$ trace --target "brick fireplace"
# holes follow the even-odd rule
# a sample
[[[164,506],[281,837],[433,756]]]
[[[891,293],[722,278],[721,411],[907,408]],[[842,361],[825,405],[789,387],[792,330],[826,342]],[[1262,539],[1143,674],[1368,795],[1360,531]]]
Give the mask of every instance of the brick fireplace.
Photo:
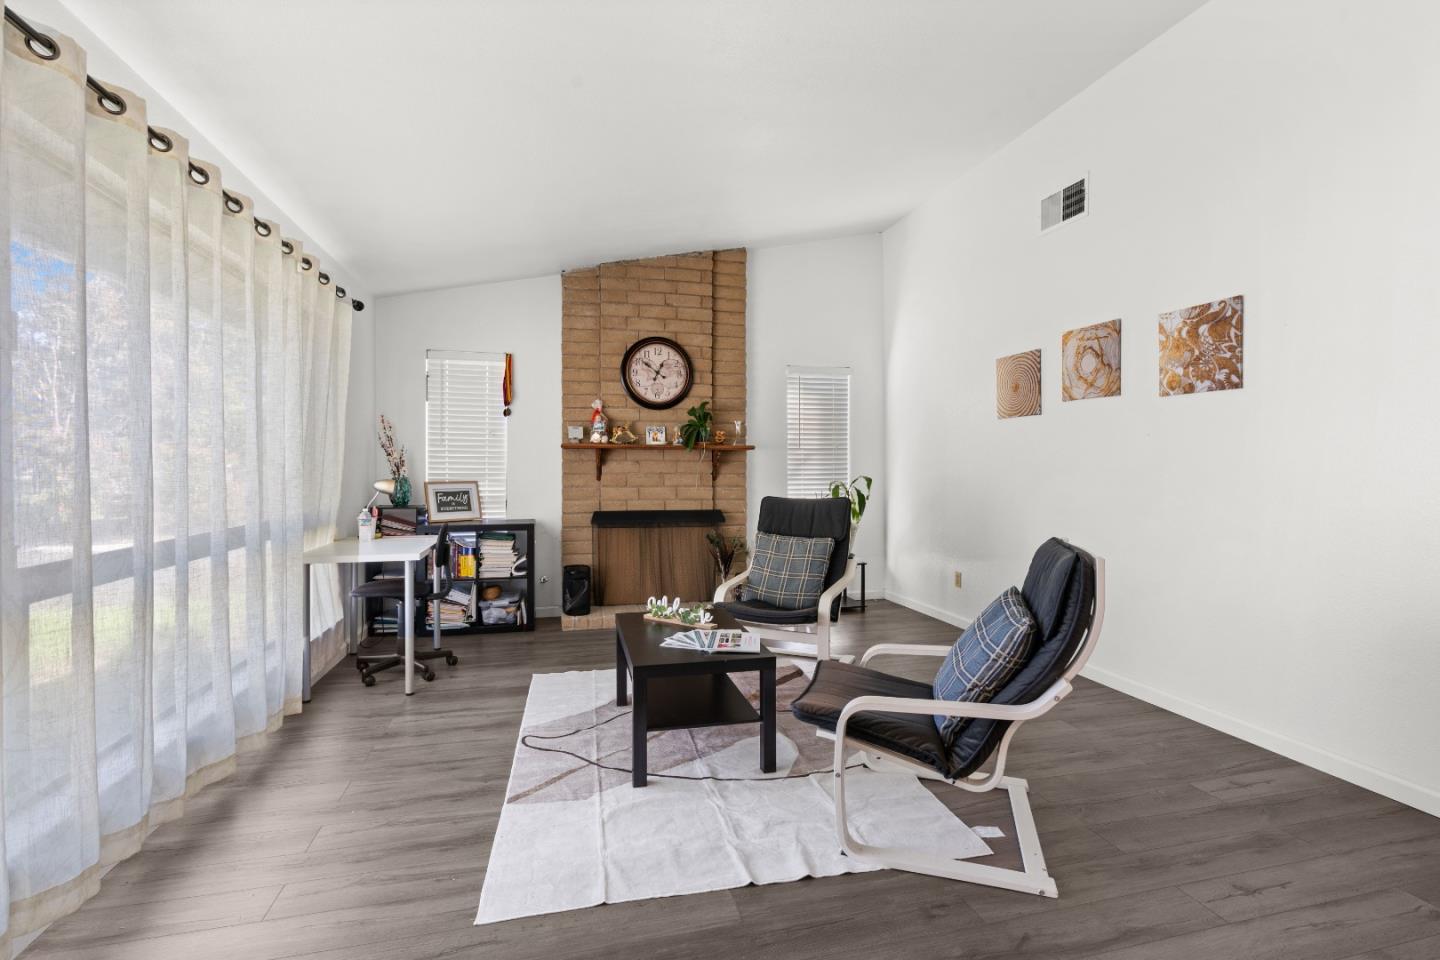
[[[709,399],[716,428],[734,435],[734,420],[746,418],[746,250],[732,249],[609,263],[564,273],[562,296],[562,379],[564,427],[589,423],[591,400],[601,397],[612,426],[629,423],[642,440],[647,424],[664,425],[670,438],[690,406]],[[713,464],[707,453],[671,447],[662,452],[634,453],[607,450],[598,479],[596,457],[589,451],[565,450],[563,461],[562,563],[598,565],[592,516],[598,511],[717,510],[723,513],[722,535],[744,537],[746,514],[746,461],[743,452],[722,453]],[[694,363],[694,382],[689,395],[674,408],[656,411],[636,406],[622,387],[620,370],[623,354],[632,343],[647,336],[665,336],[683,345]],[[600,627],[613,622],[613,608],[594,608],[590,617],[564,617],[566,628]]]

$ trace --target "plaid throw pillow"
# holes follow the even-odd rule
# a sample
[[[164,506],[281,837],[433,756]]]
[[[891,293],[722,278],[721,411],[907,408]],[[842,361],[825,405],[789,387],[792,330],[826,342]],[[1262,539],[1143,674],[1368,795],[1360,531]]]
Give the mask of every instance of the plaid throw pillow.
[[[1011,587],[990,603],[954,644],[937,674],[933,684],[935,699],[988,703],[1019,670],[1028,659],[1036,630],[1036,622],[1018,590]],[[968,718],[935,715],[934,720],[948,748]]]
[[[824,581],[834,546],[833,538],[802,538],[758,532],[748,580],[741,592],[741,600],[759,600],[787,610],[805,609],[816,606],[824,587]]]

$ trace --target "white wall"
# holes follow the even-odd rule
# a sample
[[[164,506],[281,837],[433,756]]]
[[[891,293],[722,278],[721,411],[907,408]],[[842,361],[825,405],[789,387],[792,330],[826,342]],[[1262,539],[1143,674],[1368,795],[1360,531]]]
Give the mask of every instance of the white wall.
[[[537,615],[558,616],[560,593],[561,458],[561,288],[559,275],[501,283],[487,284],[380,298],[364,315],[373,326],[373,413],[364,425],[352,418],[351,443],[369,446],[372,479],[389,475],[375,439],[376,417],[382,412],[393,420],[397,438],[409,448],[411,477],[418,497],[424,493],[425,355],[427,348],[505,352],[514,354],[514,401],[508,427],[507,513],[512,517],[533,517],[537,524],[535,567],[537,578]]]
[[[751,249],[748,255],[747,337],[748,439],[758,448],[748,455],[749,516],[746,530],[754,531],[761,499],[767,495],[786,495],[786,414],[785,369],[788,364],[815,366],[849,366],[852,371],[851,422],[851,473],[873,476],[875,498],[868,506],[856,544],[856,558],[867,561],[867,597],[882,597],[886,582],[885,565],[884,369],[882,359],[882,252],[880,236],[873,233],[792,245]]]
[[[888,389],[890,595],[954,618],[969,616],[1023,574],[1029,553],[1048,535],[1063,535],[1109,559],[1110,609],[1091,674],[1102,681],[1417,806],[1440,814],[1440,702],[1433,683],[1440,674],[1440,463],[1433,370],[1440,351],[1440,127],[1439,5],[1214,0],[884,235]],[[1157,397],[1156,314],[1233,293],[1246,295],[1244,390],[1165,399]],[[1124,395],[1115,399],[1060,403],[1057,352],[1062,330],[1122,317]],[[998,422],[994,412],[994,359],[1035,346],[1043,349],[1043,416]],[[1087,169],[1093,176],[1093,214],[1038,237],[1038,198]],[[966,574],[963,592],[950,586],[955,568]]]

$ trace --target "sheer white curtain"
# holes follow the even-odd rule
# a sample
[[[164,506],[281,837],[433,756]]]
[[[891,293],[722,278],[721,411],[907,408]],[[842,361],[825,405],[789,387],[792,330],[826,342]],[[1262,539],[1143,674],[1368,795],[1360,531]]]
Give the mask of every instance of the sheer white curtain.
[[[148,129],[143,100],[116,87],[110,99],[87,87],[84,52],[62,35],[36,46],[7,21],[0,77],[0,223],[8,251],[0,260],[0,511],[0,757],[1,955],[13,941],[73,909],[95,892],[105,866],[137,850],[151,828],[181,812],[185,796],[234,769],[236,753],[299,710],[302,654],[311,637],[331,639],[342,610],[334,573],[320,576],[311,624],[301,624],[300,550],[335,536],[351,309],[298,244],[281,240],[277,225],[256,219],[249,199],[223,191],[218,168],[191,158],[182,136]]]

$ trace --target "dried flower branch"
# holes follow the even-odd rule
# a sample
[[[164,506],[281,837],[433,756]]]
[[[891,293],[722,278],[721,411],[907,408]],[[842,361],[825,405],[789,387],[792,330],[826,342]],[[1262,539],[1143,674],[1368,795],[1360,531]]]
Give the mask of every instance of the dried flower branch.
[[[398,478],[407,476],[406,449],[403,445],[397,446],[394,437],[394,430],[392,422],[382,412],[379,416],[379,427],[378,440],[389,464],[392,478]]]

